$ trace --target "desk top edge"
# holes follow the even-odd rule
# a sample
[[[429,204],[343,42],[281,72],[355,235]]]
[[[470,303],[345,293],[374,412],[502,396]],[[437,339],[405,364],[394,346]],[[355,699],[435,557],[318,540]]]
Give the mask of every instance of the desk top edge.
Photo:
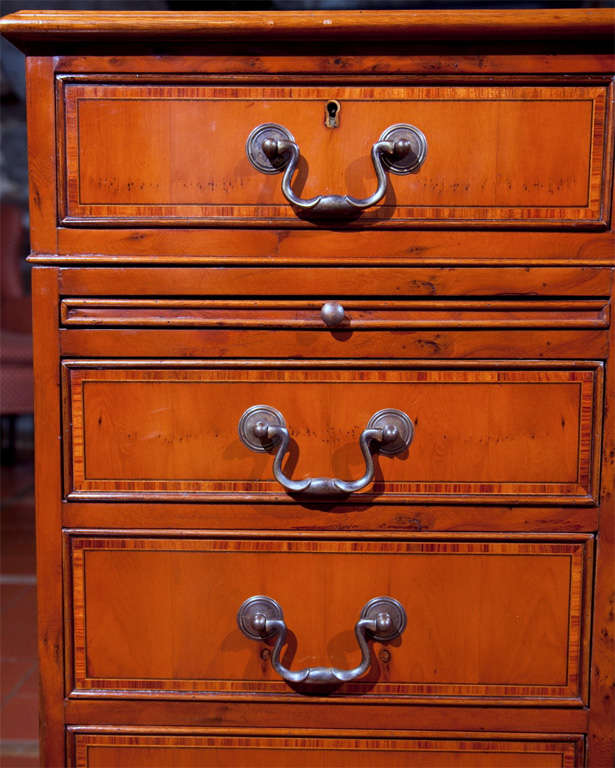
[[[0,19],[0,33],[19,47],[35,42],[75,42],[96,39],[144,41],[189,39],[198,40],[276,41],[285,40],[337,40],[355,41],[359,40],[454,41],[509,39],[576,39],[586,45],[590,38],[615,41],[615,8],[594,9],[456,10],[383,11],[364,10],[342,11],[277,11],[212,12],[58,11],[19,11]]]

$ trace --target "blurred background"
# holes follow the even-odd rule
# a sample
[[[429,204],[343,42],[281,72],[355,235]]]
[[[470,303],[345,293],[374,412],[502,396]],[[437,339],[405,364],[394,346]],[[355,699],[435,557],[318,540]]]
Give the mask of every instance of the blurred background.
[[[25,260],[29,250],[28,221],[28,198],[24,56],[3,38],[0,43],[0,344],[1,489],[2,509],[0,521],[1,653],[0,764],[6,768],[38,766],[38,669],[36,655],[36,581],[34,534],[33,391],[30,284],[29,266]],[[584,8],[615,7],[615,0],[535,2],[453,2],[413,2],[409,0],[126,0],[33,0],[0,0],[0,16],[23,9],[109,10],[238,11],[364,9],[459,9]]]

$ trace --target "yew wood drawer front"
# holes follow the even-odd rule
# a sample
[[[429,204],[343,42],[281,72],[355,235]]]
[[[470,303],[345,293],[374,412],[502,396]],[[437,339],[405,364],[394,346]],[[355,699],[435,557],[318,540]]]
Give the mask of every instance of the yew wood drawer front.
[[[290,763],[307,768],[341,765],[351,752],[352,765],[358,768],[453,768],[579,768],[583,765],[584,753],[583,736],[560,734],[548,737],[514,733],[491,734],[490,738],[481,737],[458,739],[448,738],[444,735],[430,738],[409,738],[405,735],[366,737],[364,733],[323,734],[315,735],[314,731],[294,732],[292,736],[261,733],[251,728],[249,734],[238,729],[189,731],[170,728],[124,728],[120,735],[115,728],[69,727],[67,736],[71,768],[100,768],[111,765],[127,768],[166,768],[171,764],[179,768],[235,768],[239,765],[261,764],[277,768],[286,768]]]
[[[295,482],[313,478],[358,481],[374,461],[373,477],[339,499],[389,502],[424,501],[483,502],[504,501],[577,504],[595,503],[598,497],[603,367],[601,362],[463,362],[358,361],[162,360],[64,360],[65,493],[69,499],[131,500],[292,501]],[[365,428],[387,425],[370,421],[383,409],[402,411],[406,418],[393,422],[407,442],[378,443],[386,438],[368,433],[366,452],[359,446]],[[290,442],[283,451],[281,434],[250,432],[264,412],[249,416],[255,406],[266,406],[265,426],[286,425]],[[298,495],[328,495],[316,481]]]
[[[141,226],[311,226],[325,215],[382,227],[452,224],[458,227],[493,226],[605,228],[608,194],[607,84],[597,81],[583,85],[546,85],[528,86],[460,84],[452,86],[319,86],[199,84],[177,75],[172,81],[143,84],[65,75],[56,79],[60,109],[60,225],[89,227],[134,224]],[[424,135],[423,145],[412,144],[411,162],[399,161],[408,173],[387,172],[390,153],[375,152],[385,168],[384,179],[377,179],[372,149],[391,127],[393,144],[401,123]],[[265,156],[262,143],[270,134],[256,132],[252,164],[245,145],[253,129],[274,124],[286,130],[288,139],[276,128],[272,138],[294,143],[298,159],[296,172],[283,193],[280,172],[289,167],[291,149],[276,145],[276,156]],[[365,202],[378,190],[380,200],[358,209],[344,197]],[[333,124],[325,118],[331,102],[336,105]]]
[[[546,537],[508,534],[504,537],[436,534],[385,541],[269,536],[210,538],[187,532],[162,531],[156,535],[65,531],[66,585],[69,602],[67,687],[70,697],[251,698],[264,699],[327,695],[332,703],[349,700],[406,703],[410,700],[522,705],[581,706],[587,699],[587,664],[593,535],[573,534]],[[408,622],[392,640],[367,633],[367,669],[344,682],[318,679],[315,674],[294,682],[285,675],[308,668],[350,670],[359,665],[363,655],[353,630],[365,605],[385,596],[404,611]],[[274,668],[276,632],[249,637],[237,613],[248,598],[265,596],[278,602],[288,633],[280,671]]]
[[[60,310],[62,355],[80,357],[95,354],[111,357],[188,357],[229,358],[242,356],[284,358],[434,358],[605,359],[607,352],[607,337],[610,318],[608,298],[563,298],[537,297],[533,299],[465,298],[401,299],[334,296],[302,299],[292,297],[269,299],[263,295],[241,298],[159,296],[146,298],[67,296],[61,300]]]
[[[240,299],[220,299],[159,297],[155,298],[104,298],[73,297],[62,299],[60,307],[61,323],[66,328],[210,328],[324,330],[339,332],[358,330],[439,329],[607,329],[610,321],[610,308],[607,299],[465,299],[413,299],[399,300],[366,298],[322,299],[269,299],[262,297]]]

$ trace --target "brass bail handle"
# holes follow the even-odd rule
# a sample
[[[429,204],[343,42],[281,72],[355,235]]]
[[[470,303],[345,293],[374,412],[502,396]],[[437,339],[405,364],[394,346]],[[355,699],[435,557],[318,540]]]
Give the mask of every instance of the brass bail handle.
[[[383,409],[373,414],[360,436],[359,443],[367,469],[362,477],[354,481],[346,481],[338,478],[314,477],[298,481],[293,480],[285,475],[282,469],[283,459],[288,450],[290,438],[283,415],[277,409],[267,405],[254,405],[247,409],[241,416],[238,427],[240,439],[250,449],[257,452],[269,452],[277,448],[273,464],[274,477],[287,492],[315,497],[325,497],[344,496],[363,489],[374,479],[374,464],[370,444],[374,443],[379,452],[386,455],[394,455],[403,452],[411,443],[414,433],[413,423],[404,412],[396,409]]]
[[[401,123],[389,126],[372,146],[371,157],[377,180],[377,189],[372,195],[361,199],[346,195],[318,195],[309,199],[302,199],[293,192],[291,184],[300,156],[300,150],[291,133],[283,126],[273,123],[266,123],[253,128],[246,142],[246,153],[252,165],[259,171],[266,174],[284,173],[282,180],[282,191],[287,200],[301,213],[314,218],[347,219],[357,216],[365,209],[375,205],[383,199],[386,193],[388,181],[385,171],[399,175],[404,175],[417,172],[425,160],[427,149],[427,141],[421,130],[409,124]]]
[[[373,598],[366,603],[355,626],[355,633],[362,655],[361,661],[357,667],[345,670],[333,667],[309,667],[295,671],[290,670],[281,663],[280,658],[281,651],[286,641],[287,629],[281,606],[272,598],[261,595],[250,596],[240,607],[237,616],[238,625],[243,634],[250,639],[260,641],[276,637],[271,657],[272,666],[285,681],[294,684],[302,684],[315,688],[330,688],[362,677],[369,668],[370,662],[369,639],[384,643],[394,640],[403,633],[407,622],[406,612],[400,602],[393,598],[383,596]]]

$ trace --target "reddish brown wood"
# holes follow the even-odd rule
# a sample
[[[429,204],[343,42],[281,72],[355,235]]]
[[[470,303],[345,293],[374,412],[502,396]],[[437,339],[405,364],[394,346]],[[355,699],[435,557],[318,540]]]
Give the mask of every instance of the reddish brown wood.
[[[57,313],[58,292],[57,271],[54,267],[36,267],[32,273],[33,319],[35,376],[36,460],[35,474],[36,486],[37,528],[36,540],[37,545],[38,646],[41,685],[40,707],[41,747],[43,765],[59,766],[64,764],[64,740],[62,735],[64,719],[62,700],[64,692],[63,667],[63,599],[61,579],[61,524],[61,426],[58,406],[59,386]]]
[[[60,316],[62,325],[72,327],[199,327],[262,328],[275,329],[286,328],[330,330],[321,314],[323,300],[274,300],[252,299],[243,300],[163,299],[110,299],[66,298],[61,301]],[[344,318],[333,330],[420,328],[606,328],[610,321],[609,305],[603,300],[567,301],[476,301],[460,300],[429,302],[425,301],[351,300],[343,300]]]
[[[258,403],[267,403],[283,412],[294,444],[283,468],[295,479],[324,476],[350,479],[362,476],[364,464],[357,441],[372,414],[385,407],[406,411],[415,425],[414,441],[403,457],[379,457],[376,483],[365,492],[373,500],[410,500],[473,497],[478,501],[492,498],[542,496],[546,502],[587,502],[592,498],[593,470],[592,448],[601,425],[594,408],[595,391],[601,377],[600,371],[508,371],[501,367],[490,370],[388,370],[385,363],[374,369],[254,369],[249,366],[223,370],[165,368],[129,369],[99,361],[94,369],[68,363],[65,384],[68,409],[64,423],[72,425],[65,444],[71,448],[66,458],[71,478],[70,493],[86,499],[107,492],[122,498],[185,494],[194,497],[242,495],[245,499],[280,498],[281,488],[272,478],[271,455],[250,452],[239,440],[236,427],[244,410]]]
[[[613,660],[615,656],[615,408],[614,404],[615,390],[615,366],[610,364],[606,386],[608,400],[605,415],[602,473],[602,494],[598,537],[592,655],[592,666],[590,683],[592,695],[592,704],[588,745],[591,765],[606,766],[615,759],[614,712],[615,667]],[[610,334],[610,349],[615,348],[615,334],[612,328]]]
[[[412,712],[414,724],[420,723],[424,737],[465,737],[510,729],[511,722],[515,723],[515,733],[532,733],[582,734],[587,730],[588,710],[581,708],[536,708],[473,706],[460,707],[413,704],[410,711],[408,707],[388,707],[367,702],[358,705],[340,703],[330,708],[326,701],[293,699],[275,702],[264,701],[255,706],[248,701],[236,700],[231,708],[227,701],[207,702],[174,701],[172,706],[163,700],[140,699],[136,708],[132,701],[109,698],[95,702],[81,699],[68,699],[65,705],[68,723],[78,723],[77,729],[105,730],[100,724],[110,725],[109,731],[120,732],[127,722],[149,732],[158,726],[165,730],[170,726],[179,726],[185,734],[206,726],[217,729],[223,721],[225,730],[266,729],[278,732],[282,729],[301,735],[306,728],[313,728],[319,712],[326,708],[326,730],[352,729],[373,736],[385,734],[408,736],[408,711]],[[417,729],[412,729],[410,735],[415,734]]]
[[[371,597],[385,592],[400,599],[414,618],[414,627],[389,646],[390,661],[374,661],[362,683],[346,683],[330,701],[350,701],[357,696],[395,701],[435,696],[442,702],[467,696],[541,704],[580,697],[581,619],[587,600],[584,584],[586,569],[591,569],[591,538],[546,543],[457,541],[365,542],[171,539],[87,538],[73,537],[71,552],[75,693],[90,691],[152,696],[211,695],[272,694],[296,696],[261,657],[262,644],[246,642],[233,621],[238,606],[251,594],[271,594],[281,603],[293,639],[285,663],[297,668],[325,662],[340,667],[354,667],[360,659],[352,628],[362,605]],[[209,650],[204,657],[193,652],[192,643],[201,643],[205,633]],[[283,578],[290,568],[302,570],[296,581]],[[193,601],[193,584],[201,584],[201,599]],[[110,642],[109,627],[115,627],[116,642]]]
[[[65,132],[60,145],[65,152],[67,196],[61,222],[66,225],[162,224],[171,216],[175,225],[222,225],[232,216],[233,222],[296,227],[303,224],[283,198],[279,176],[262,174],[251,166],[243,148],[249,131],[264,122],[283,124],[294,136],[304,157],[294,187],[303,198],[334,193],[365,197],[376,187],[369,149],[378,138],[371,125],[386,126],[402,122],[416,125],[428,136],[429,151],[423,168],[408,176],[389,175],[387,195],[382,205],[364,211],[358,225],[442,224],[471,225],[474,221],[557,227],[601,223],[606,87],[390,87],[233,87],[181,85],[101,85],[69,82],[63,89]],[[324,104],[333,97],[341,103],[339,128],[333,131],[323,125]],[[212,153],[204,160],[203,146]],[[566,157],[566,175],[560,172]]]
[[[4,19],[0,31],[13,42],[22,43],[37,40],[60,42],[72,39],[87,41],[106,39],[115,42],[124,38],[161,40],[193,37],[204,40],[299,40],[314,39],[318,41],[361,40],[463,40],[511,38],[517,40],[553,38],[557,40],[585,38],[586,48],[599,39],[610,42],[615,16],[611,9],[565,10],[539,9],[519,13],[515,11],[474,10],[462,13],[448,10],[399,12],[393,11],[287,12],[281,13],[243,12],[220,13],[184,12],[178,14],[151,11],[138,13],[117,11],[111,12],[20,11]]]
[[[463,296],[468,297],[510,297],[532,299],[562,296],[569,297],[609,297],[612,289],[614,269],[610,268],[582,267],[539,268],[506,266],[496,269],[482,267],[448,268],[442,269],[417,265],[413,268],[394,267],[390,269],[333,267],[323,268],[277,267],[266,262],[259,267],[195,268],[176,268],[156,269],[124,266],[88,268],[64,268],[59,271],[61,295],[90,296],[134,296],[135,283],[139,285],[139,296],[148,297],[201,295],[233,297],[283,295],[290,297],[313,295],[334,301],[346,296],[385,297],[392,299]],[[340,241],[325,235],[321,243],[331,250],[339,251]],[[368,233],[361,233],[370,248],[374,243]],[[252,232],[246,247],[261,233]],[[387,233],[378,233],[377,238],[386,242]],[[351,245],[356,242],[352,233],[346,233]],[[292,236],[306,233],[290,233],[289,240]]]
[[[37,376],[37,485],[43,748],[45,765],[196,765],[240,758],[330,763],[449,764],[610,766],[615,760],[613,686],[614,439],[611,301],[615,246],[613,222],[613,9],[533,11],[221,14],[19,13],[0,23],[0,29],[28,50],[31,180]],[[391,181],[398,199],[349,226],[303,225],[280,198],[279,178],[246,175],[243,145],[252,119],[290,121],[309,167],[297,189],[364,193],[373,183],[366,152],[401,104],[410,123],[429,125],[429,157],[420,174]],[[343,503],[304,503],[271,490],[271,457],[247,453],[234,436],[242,398],[277,396],[297,443],[293,476],[321,473],[353,477],[359,472],[356,411],[380,408],[380,392],[396,393],[419,425],[407,458],[379,460],[378,491]],[[294,635],[287,650],[293,664],[351,663],[356,600],[368,588],[402,593],[411,620],[389,663],[374,655],[377,674],[332,697],[305,697],[276,680],[255,643],[237,635],[231,595],[277,589]],[[346,305],[350,327],[333,332],[322,327],[318,308],[327,299]],[[322,100],[333,92],[343,103],[340,129],[322,127]],[[219,199],[199,187],[205,167]],[[225,495],[204,495],[206,484],[226,483]],[[419,371],[431,396],[415,398]],[[220,451],[222,420],[234,442]],[[225,398],[211,395],[224,382]]]
[[[444,57],[444,72],[434,65],[429,75],[424,71],[432,60],[429,56],[364,55],[359,57],[341,56],[335,59],[324,56],[307,61],[304,55],[279,57],[275,56],[243,56],[231,49],[227,57],[200,55],[167,56],[164,62],[151,61],[151,69],[147,74],[147,81],[154,87],[162,85],[208,86],[216,85],[222,88],[232,83],[239,86],[262,86],[264,81],[277,87],[293,86],[314,87],[325,82],[333,87],[359,85],[380,87],[385,83],[392,86],[504,86],[589,86],[606,88],[608,94],[612,85],[611,58],[599,54],[592,58],[585,54],[570,56],[561,55],[543,58],[543,75],[524,73],[522,65],[519,71],[509,72],[506,77],[496,77],[497,71],[489,75],[492,60],[503,60],[485,53],[481,66],[483,74],[474,71],[471,56],[468,70],[460,71],[459,63],[464,57]],[[65,87],[71,84],[124,86],[143,85],[143,67],[136,68],[143,57],[91,56],[57,56],[54,63],[57,101],[63,102]],[[566,61],[577,65],[584,61],[584,74],[564,72]],[[457,61],[457,75],[446,73],[446,67]],[[536,59],[530,55],[524,61],[526,66]],[[511,55],[508,60],[522,64]]]
[[[245,350],[258,357],[339,359],[344,358],[412,358],[501,359],[507,357],[537,359],[577,359],[583,357],[599,359],[606,357],[608,344],[606,332],[598,330],[582,332],[577,331],[513,330],[506,337],[498,329],[484,330],[480,334],[455,331],[419,330],[397,330],[384,334],[372,331],[326,333],[312,330],[271,332],[266,330],[243,330],[239,332],[226,329],[193,329],[189,332],[173,330],[151,330],[147,335],[125,330],[111,332],[100,330],[61,330],[62,354],[72,356],[100,355],[105,357],[122,356],[133,357],[146,356],[163,360],[169,353],[174,356],[201,357],[205,352],[214,358],[241,355]]]
[[[49,58],[39,58],[31,57],[26,60],[29,164],[29,185],[30,245],[33,251],[55,252],[57,248],[57,211],[55,191],[56,185],[56,175],[55,138],[53,130],[41,130],[42,126],[55,126],[54,76],[53,63]]]
[[[174,264],[194,266],[211,264],[229,266],[239,265],[269,267],[310,264],[319,266],[332,263],[360,268],[368,265],[396,267],[433,265],[450,267],[493,265],[503,267],[514,265],[569,267],[572,262],[580,267],[614,266],[615,239],[612,234],[597,235],[568,233],[536,233],[532,236],[522,232],[432,232],[428,231],[324,232],[293,230],[274,231],[235,229],[223,233],[219,230],[152,229],[88,230],[61,228],[58,232],[58,253],[33,254],[29,258],[34,263],[66,265],[151,264]]]
[[[528,738],[518,735],[513,742],[498,734],[478,740],[398,738],[376,734],[370,739],[354,734],[337,735],[306,733],[298,737],[294,734],[268,734],[250,735],[234,732],[190,732],[183,734],[175,730],[147,732],[126,730],[119,735],[102,729],[71,729],[67,734],[71,757],[70,765],[79,768],[103,768],[111,758],[116,766],[142,766],[166,768],[170,760],[181,768],[209,766],[234,766],[258,760],[273,766],[286,766],[291,758],[294,766],[335,766],[347,759],[349,751],[354,766],[418,766],[432,768],[453,766],[509,768],[580,768],[583,763],[583,741],[577,736]]]
[[[394,50],[385,55],[370,53],[363,44],[362,51],[350,55],[327,55],[319,48],[311,56],[300,55],[286,50],[284,56],[272,55],[244,56],[240,51],[230,52],[227,44],[212,56],[213,44],[196,56],[186,54],[185,46],[182,55],[168,55],[161,59],[148,59],[148,76],[155,81],[162,78],[171,83],[176,72],[198,81],[211,74],[219,81],[230,80],[241,82],[258,79],[265,73],[270,80],[298,81],[303,84],[321,78],[322,72],[345,83],[368,76],[376,81],[384,75],[396,82],[448,80],[458,83],[460,75],[472,74],[472,81],[486,80],[493,74],[505,74],[513,82],[534,81],[539,72],[541,82],[567,82],[597,80],[600,73],[605,82],[609,82],[613,67],[613,55],[609,50],[566,54],[538,53],[525,50],[523,56],[490,51],[480,55],[466,49],[454,55],[445,46],[436,56],[432,52],[404,53]],[[112,57],[96,56],[91,50],[88,55],[61,56],[56,59],[56,72],[70,73],[73,78],[95,72],[99,81],[132,79],[144,69],[139,57],[118,54]]]
[[[228,519],[231,512],[235,531],[253,531],[255,524],[268,535],[283,535],[286,530],[304,531],[308,529],[318,531],[319,535],[338,536],[346,532],[376,538],[401,538],[409,531],[525,531],[529,529],[541,533],[557,531],[570,532],[597,530],[599,513],[596,507],[554,506],[533,506],[447,505],[427,504],[374,506],[370,504],[341,504],[321,505],[237,503],[232,505],[211,503],[132,503],[112,504],[74,501],[63,507],[63,526],[71,528],[99,527],[108,529],[129,527],[138,531],[144,520],[153,530],[164,528],[171,516],[176,528],[212,532],[228,529]]]

